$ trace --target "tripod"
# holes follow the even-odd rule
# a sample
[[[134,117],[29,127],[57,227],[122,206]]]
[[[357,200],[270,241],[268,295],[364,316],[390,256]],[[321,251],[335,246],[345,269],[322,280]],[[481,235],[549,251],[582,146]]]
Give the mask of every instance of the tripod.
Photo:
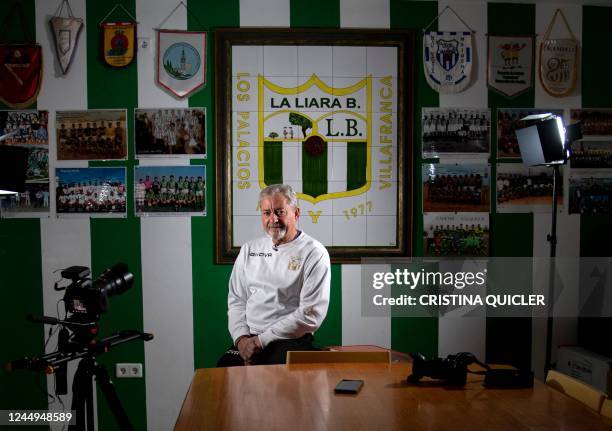
[[[25,358],[12,361],[7,364],[7,370],[26,369],[44,371],[48,374],[55,373],[57,382],[58,393],[66,394],[66,375],[65,366],[72,360],[81,359],[74,377],[72,386],[73,394],[71,409],[76,412],[76,425],[69,425],[69,431],[94,431],[93,390],[93,383],[92,379],[95,375],[96,380],[107,403],[121,430],[132,431],[133,427],[120,401],[114,386],[106,369],[96,362],[96,356],[108,352],[111,348],[124,343],[140,339],[146,341],[153,339],[153,335],[134,330],[123,330],[100,340],[85,347],[75,344],[67,343],[58,351],[35,358]],[[72,322],[68,322],[45,316],[30,316],[29,320],[51,324],[59,324],[75,326],[88,326],[88,324],[80,324]]]
[[[94,431],[93,392],[92,377],[95,376],[96,380],[107,403],[121,430],[130,431],[134,429],[120,401],[114,386],[106,369],[100,364],[96,363],[94,354],[89,354],[81,359],[74,377],[72,388],[73,394],[71,409],[76,412],[76,424],[69,426],[68,430],[79,431],[85,430],[90,431]]]

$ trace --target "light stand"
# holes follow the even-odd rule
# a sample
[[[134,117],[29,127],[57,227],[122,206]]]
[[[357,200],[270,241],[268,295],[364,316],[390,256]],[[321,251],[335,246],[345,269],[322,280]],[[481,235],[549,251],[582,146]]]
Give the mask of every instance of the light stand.
[[[530,115],[521,119],[530,125],[516,130],[516,135],[519,145],[523,164],[527,166],[547,166],[553,168],[553,184],[551,233],[546,237],[550,244],[550,255],[548,287],[547,329],[546,336],[545,366],[544,371],[545,375],[552,367],[551,359],[552,355],[553,316],[552,309],[554,298],[556,266],[555,262],[557,241],[557,199],[559,195],[560,173],[560,166],[566,164],[569,158],[569,145],[573,140],[581,138],[580,124],[570,126],[565,129],[561,118],[550,113]]]
[[[557,237],[556,233],[557,229],[557,208],[558,186],[560,178],[560,168],[557,163],[553,166],[553,191],[551,233],[547,236],[550,246],[549,279],[549,285],[548,294],[549,302],[547,320],[547,327],[545,361],[545,376],[552,367],[551,359],[552,351],[553,318],[550,303],[554,297],[554,293],[556,266],[555,260],[556,254]]]

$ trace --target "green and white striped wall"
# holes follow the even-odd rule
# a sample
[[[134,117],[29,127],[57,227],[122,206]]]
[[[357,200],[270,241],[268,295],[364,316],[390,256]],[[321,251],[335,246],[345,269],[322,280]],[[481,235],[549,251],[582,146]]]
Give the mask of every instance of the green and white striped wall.
[[[153,332],[156,338],[148,343],[135,342],[123,345],[102,356],[100,361],[114,371],[115,362],[143,362],[145,379],[114,380],[116,388],[137,429],[162,430],[172,428],[195,367],[211,367],[230,342],[226,327],[226,294],[231,266],[214,265],[214,159],[191,161],[208,165],[208,217],[136,218],[130,201],[127,219],[0,219],[0,264],[3,338],[0,343],[0,361],[41,353],[44,341],[43,327],[24,321],[27,313],[54,315],[59,296],[52,288],[56,269],[72,265],[90,266],[94,275],[118,261],[126,262],[136,279],[133,289],[110,300],[110,311],[101,318],[102,335],[129,328]],[[415,116],[418,121],[421,106],[478,107],[611,107],[612,83],[606,76],[612,65],[607,42],[612,36],[612,7],[603,7],[605,0],[561,5],[582,45],[582,69],[577,91],[570,98],[552,99],[537,85],[529,92],[509,101],[486,88],[486,34],[543,33],[558,3],[510,3],[386,0],[188,0],[189,14],[181,7],[163,27],[196,30],[232,27],[424,28],[449,3],[476,31],[475,83],[466,91],[456,95],[439,95],[428,87],[422,74],[421,47],[416,48]],[[208,114],[208,154],[214,155],[213,129],[214,107],[212,33],[209,42],[207,88],[184,101],[176,101],[154,85],[154,46],[138,52],[137,62],[122,70],[110,70],[99,61],[97,24],[116,2],[126,7],[139,21],[138,36],[153,39],[154,31],[177,3],[160,0],[70,0],[75,15],[85,18],[85,27],[71,71],[62,77],[55,62],[48,23],[60,0],[22,0],[28,25],[44,51],[44,80],[36,108],[50,110],[50,125],[57,109],[128,108],[206,106]],[[332,301],[326,322],[316,336],[320,344],[375,344],[399,350],[443,355],[468,349],[489,361],[541,366],[543,355],[543,322],[528,319],[442,318],[362,318],[360,306],[360,267],[356,265],[333,265]],[[491,249],[494,256],[547,256],[546,234],[549,226],[548,214],[493,214],[491,218]],[[611,217],[561,215],[559,256],[609,256]],[[53,391],[52,380],[27,372],[0,372],[0,409],[23,408],[47,409],[46,390]],[[422,254],[421,189],[415,188],[414,253]],[[98,395],[98,430],[116,429],[110,413]],[[563,321],[558,328],[557,341],[576,341],[576,321]],[[452,14],[444,14],[436,26],[443,29],[461,28]],[[130,182],[136,162],[130,149],[130,160],[112,165],[127,166]],[[414,182],[421,178],[420,155],[416,146]],[[10,1],[0,2],[0,19],[6,15]],[[50,133],[50,160],[55,154],[54,133]],[[415,142],[419,141],[420,127],[416,121]],[[118,11],[110,19],[125,19]],[[8,34],[20,33],[20,29],[9,28]],[[128,115],[130,130],[134,120]],[[563,276],[572,277],[571,269]],[[47,349],[54,350],[54,340]]]

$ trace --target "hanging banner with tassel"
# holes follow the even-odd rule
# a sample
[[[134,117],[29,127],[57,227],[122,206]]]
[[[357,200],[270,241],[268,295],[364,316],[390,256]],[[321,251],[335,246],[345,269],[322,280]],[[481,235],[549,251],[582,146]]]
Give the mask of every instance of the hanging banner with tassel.
[[[27,107],[35,101],[39,92],[42,81],[42,49],[39,44],[26,41],[34,39],[28,38],[24,36],[25,40],[20,42],[0,42],[0,100],[11,108],[18,109]],[[26,28],[21,2],[15,1],[5,19],[1,29],[6,30],[14,14],[18,12],[21,22],[21,26],[25,34]],[[5,40],[4,36],[0,40]]]
[[[562,11],[557,9],[544,35],[540,46],[539,57],[539,78],[543,88],[550,95],[556,97],[561,97],[569,95],[573,90],[575,86],[577,77],[578,53],[578,43]],[[550,38],[551,32],[554,26],[555,20],[559,14],[569,34],[570,38]]]
[[[462,92],[470,85],[471,81],[473,58],[473,31],[450,6],[446,6],[442,11],[423,31],[423,61],[426,80],[432,88],[442,94],[452,94]],[[470,31],[426,31],[446,10],[452,11],[455,15]]]
[[[73,60],[80,34],[83,27],[83,19],[74,17],[68,0],[62,0],[57,12],[50,20],[50,24],[54,38],[57,57],[62,74],[66,75]],[[64,6],[67,6],[68,17],[61,16]]]
[[[102,57],[105,63],[110,67],[119,68],[125,67],[132,63],[136,55],[136,33],[137,23],[135,18],[120,4],[116,4],[99,23],[101,31],[101,43]],[[119,6],[133,21],[115,22],[104,22]]]

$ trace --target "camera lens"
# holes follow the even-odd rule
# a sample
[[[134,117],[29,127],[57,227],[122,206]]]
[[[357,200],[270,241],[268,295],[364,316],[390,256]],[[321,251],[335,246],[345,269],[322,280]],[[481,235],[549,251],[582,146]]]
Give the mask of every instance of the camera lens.
[[[134,279],[133,274],[128,271],[128,266],[124,263],[118,263],[107,269],[96,279],[92,283],[94,288],[99,289],[102,294],[107,297],[113,296],[124,292],[131,288]]]

